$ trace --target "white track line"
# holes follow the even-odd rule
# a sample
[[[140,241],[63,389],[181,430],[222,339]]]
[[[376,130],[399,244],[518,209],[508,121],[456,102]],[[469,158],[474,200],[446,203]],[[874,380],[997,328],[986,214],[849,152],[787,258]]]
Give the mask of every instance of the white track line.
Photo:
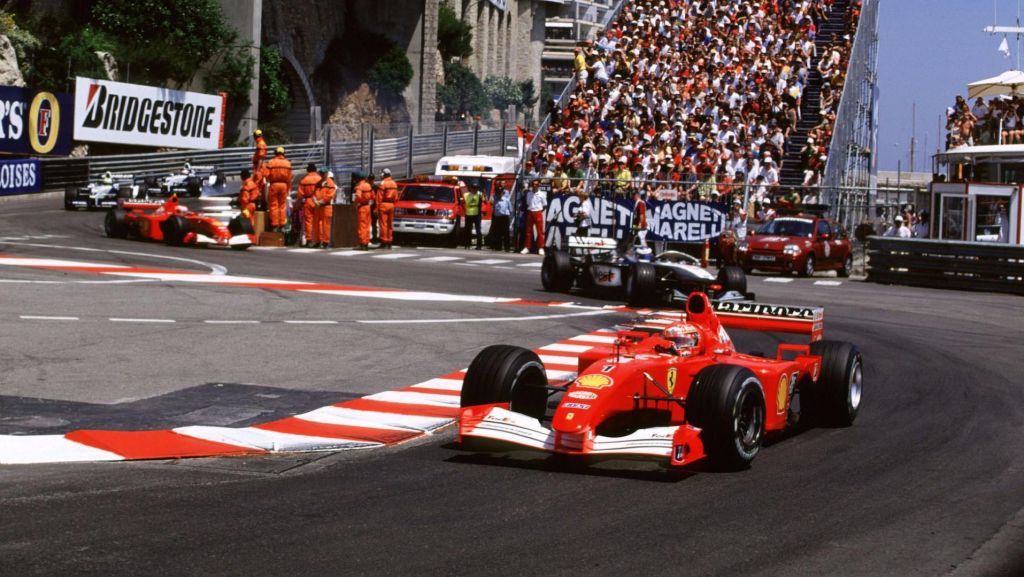
[[[54,316],[32,315],[20,315],[19,319],[30,320],[42,320],[65,321],[77,321],[81,319],[76,316]]]
[[[778,277],[769,277],[764,279],[764,282],[779,283],[791,283],[794,279],[790,278]]]
[[[354,256],[358,255],[367,254],[367,251],[353,250],[341,250],[335,251],[329,253],[330,255],[335,256]]]
[[[321,325],[338,324],[338,321],[332,320],[285,320],[284,323],[287,324],[296,324],[317,325]]]
[[[615,313],[617,311],[605,310],[576,313],[553,315],[539,315],[519,317],[493,317],[452,319],[448,318],[440,319],[415,319],[393,320],[359,320],[355,322],[363,324],[439,324],[462,323],[497,322],[517,322],[539,320],[547,320],[567,318],[571,317],[592,316]]]
[[[838,286],[842,285],[842,281],[837,281],[822,280],[818,281],[814,281],[814,285],[825,286]]]
[[[386,253],[384,254],[373,255],[372,258],[394,260],[407,258],[411,258],[417,256],[417,255],[409,253]]]
[[[115,317],[107,319],[112,322],[140,323],[174,323],[177,322],[173,319],[161,319],[139,318],[118,318]]]
[[[454,261],[463,260],[462,257],[446,256],[436,256],[434,257],[427,257],[419,259],[418,262],[450,262]]]
[[[258,320],[204,320],[203,322],[207,324],[223,324],[227,325],[232,324],[259,324],[262,322]]]
[[[508,263],[512,262],[511,260],[503,259],[486,259],[480,260],[468,261],[472,264],[483,265],[494,265]]]
[[[543,263],[530,263],[518,264],[517,267],[542,268]]]

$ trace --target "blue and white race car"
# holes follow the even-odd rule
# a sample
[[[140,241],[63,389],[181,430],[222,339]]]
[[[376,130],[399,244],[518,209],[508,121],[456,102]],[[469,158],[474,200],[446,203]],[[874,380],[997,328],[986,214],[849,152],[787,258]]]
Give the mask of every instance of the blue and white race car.
[[[88,209],[87,210],[112,208],[118,206],[118,199],[140,199],[140,194],[144,197],[145,193],[132,174],[113,174],[106,171],[97,182],[91,182],[83,186],[65,188],[64,205],[66,210]]]

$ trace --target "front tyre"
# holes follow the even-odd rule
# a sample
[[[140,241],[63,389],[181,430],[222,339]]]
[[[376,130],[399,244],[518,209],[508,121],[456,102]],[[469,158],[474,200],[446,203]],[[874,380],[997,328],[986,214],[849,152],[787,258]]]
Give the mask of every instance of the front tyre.
[[[763,441],[765,418],[765,402],[761,384],[753,372],[742,366],[721,364],[705,367],[694,378],[686,400],[686,417],[689,422],[702,429],[701,437],[710,461],[718,468],[736,470],[748,467],[760,450]]]
[[[811,344],[810,353],[821,357],[818,382],[811,383],[802,391],[804,411],[817,424],[834,427],[844,427],[852,425],[859,411],[862,399],[863,362],[859,350],[852,343],[837,341],[819,341]]]
[[[808,255],[807,259],[803,268],[799,271],[799,275],[803,277],[809,277],[814,275],[815,269],[815,258],[813,254]]]
[[[65,189],[64,202],[64,209],[69,211],[73,211],[77,209],[74,202],[77,198],[77,189],[73,187],[68,187]]]
[[[179,215],[172,215],[160,224],[164,239],[167,244],[174,246],[182,245],[186,236],[190,231],[190,225],[188,220]]]
[[[545,290],[553,292],[567,292],[572,288],[573,282],[573,269],[569,255],[565,251],[559,250],[552,250],[545,255],[542,266],[541,275],[542,284]]]
[[[461,407],[509,402],[510,410],[540,419],[545,416],[547,401],[547,377],[541,360],[537,354],[527,349],[509,345],[491,345],[482,350],[470,364],[463,382],[460,399]]]

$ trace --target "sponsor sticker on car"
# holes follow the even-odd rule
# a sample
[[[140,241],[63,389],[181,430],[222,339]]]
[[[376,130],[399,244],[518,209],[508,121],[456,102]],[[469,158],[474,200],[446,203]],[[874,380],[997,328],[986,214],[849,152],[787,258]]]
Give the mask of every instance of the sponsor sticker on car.
[[[592,392],[588,391],[574,391],[567,394],[567,396],[570,398],[582,400],[592,400],[598,397],[597,393]]]
[[[571,403],[564,403],[562,406],[565,408],[572,409],[587,410],[592,406],[589,404],[579,403],[575,403],[569,402]]]
[[[604,374],[592,374],[579,377],[576,382],[576,385],[580,387],[592,389],[601,389],[612,385],[614,381],[612,378]]]

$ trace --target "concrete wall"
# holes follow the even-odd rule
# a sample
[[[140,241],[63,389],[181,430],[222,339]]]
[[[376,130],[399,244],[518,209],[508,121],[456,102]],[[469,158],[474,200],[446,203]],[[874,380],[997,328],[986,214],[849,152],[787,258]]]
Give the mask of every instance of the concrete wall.
[[[473,26],[473,53],[465,63],[483,80],[489,76],[510,77],[517,81],[532,79],[539,95],[541,85],[541,58],[544,46],[544,24],[546,16],[545,2],[538,0],[508,0],[504,10],[489,0],[459,0],[453,4],[463,20]]]
[[[238,125],[238,131],[241,139],[247,138],[251,139],[251,134],[257,127],[259,104],[259,83],[258,78],[262,23],[262,10],[263,0],[218,0],[228,24],[234,27],[239,32],[239,38],[242,43],[251,45],[250,52],[255,60],[255,69],[256,77],[249,95],[250,105],[241,115]]]

